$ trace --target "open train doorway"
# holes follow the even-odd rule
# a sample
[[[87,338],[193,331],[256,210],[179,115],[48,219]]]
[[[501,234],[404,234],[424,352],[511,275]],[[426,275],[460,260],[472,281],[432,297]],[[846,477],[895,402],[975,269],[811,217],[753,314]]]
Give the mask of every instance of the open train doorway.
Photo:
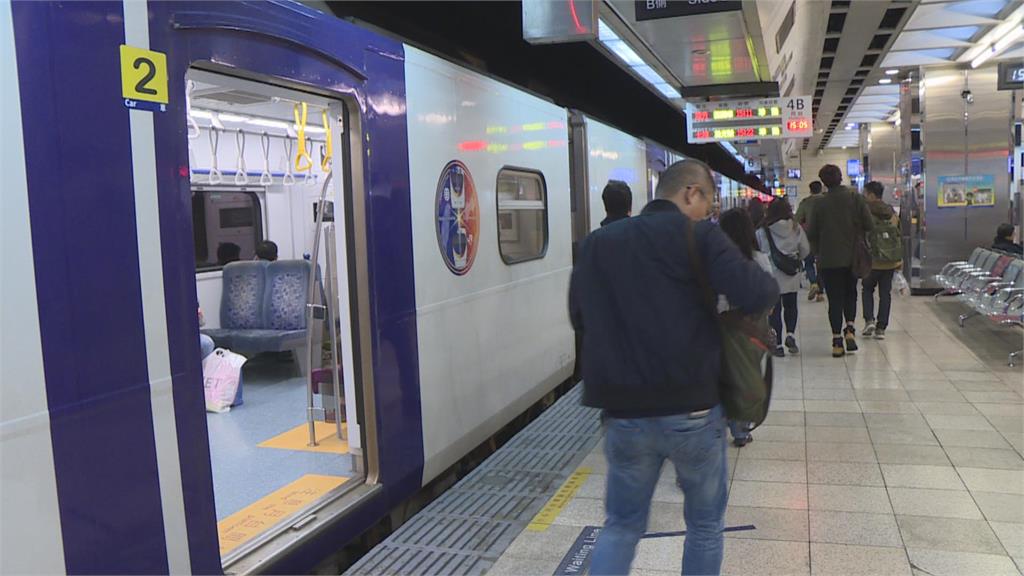
[[[351,126],[344,101],[205,70],[191,69],[186,79],[192,219],[205,391],[207,395],[207,421],[222,564],[228,566],[286,532],[293,532],[315,517],[313,512],[364,484],[367,468],[362,442],[354,340],[355,283],[351,266],[352,206],[346,140]]]

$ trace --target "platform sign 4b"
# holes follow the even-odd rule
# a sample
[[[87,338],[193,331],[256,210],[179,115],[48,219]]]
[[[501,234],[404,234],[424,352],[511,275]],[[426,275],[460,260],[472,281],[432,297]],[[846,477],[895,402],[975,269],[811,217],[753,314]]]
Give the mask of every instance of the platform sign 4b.
[[[811,111],[811,98],[807,96],[781,98],[782,138],[810,138],[813,133],[813,125]]]
[[[725,141],[754,141],[767,139],[808,138],[813,134],[813,128],[809,95],[796,97],[781,97],[691,103],[687,105],[688,133],[688,142],[692,144]]]
[[[126,108],[165,112],[168,101],[168,80],[166,54],[127,45],[120,45],[120,60],[123,102]]]

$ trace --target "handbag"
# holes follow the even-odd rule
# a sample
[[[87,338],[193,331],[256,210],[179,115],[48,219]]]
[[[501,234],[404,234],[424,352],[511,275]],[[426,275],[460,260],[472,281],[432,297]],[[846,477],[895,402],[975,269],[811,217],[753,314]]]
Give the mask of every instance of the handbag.
[[[719,381],[720,398],[727,417],[732,420],[749,422],[752,430],[764,422],[769,410],[773,377],[773,360],[770,352],[776,344],[765,315],[749,316],[736,311],[717,312],[716,301],[697,249],[693,222],[688,220],[686,229],[688,251],[695,276],[700,287],[705,305],[716,319],[721,337],[721,365]]]
[[[858,228],[855,233],[854,250],[851,268],[852,272],[857,278],[862,279],[869,277],[872,271],[873,261],[863,228]],[[852,193],[854,205],[851,214],[859,214],[862,207],[858,203],[864,200]]]
[[[228,411],[235,401],[239,391],[242,365],[247,361],[245,357],[222,348],[218,348],[204,359],[202,364],[205,401],[207,411],[219,413]]]
[[[771,232],[766,225],[763,229],[769,245],[771,260],[776,269],[789,276],[794,276],[803,270],[803,260],[798,257],[794,257],[783,253],[777,248]]]

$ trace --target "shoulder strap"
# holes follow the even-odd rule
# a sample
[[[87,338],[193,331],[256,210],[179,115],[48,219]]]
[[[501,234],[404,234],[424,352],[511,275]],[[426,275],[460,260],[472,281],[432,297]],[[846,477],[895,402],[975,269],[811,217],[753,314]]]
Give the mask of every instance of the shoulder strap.
[[[770,249],[774,253],[779,252],[774,241],[772,233],[768,226],[761,226],[767,239]]]
[[[692,220],[686,219],[686,243],[692,269],[701,291],[703,300],[705,305],[713,316],[717,318],[717,310],[716,301],[700,257],[695,235],[695,227],[696,223]]]

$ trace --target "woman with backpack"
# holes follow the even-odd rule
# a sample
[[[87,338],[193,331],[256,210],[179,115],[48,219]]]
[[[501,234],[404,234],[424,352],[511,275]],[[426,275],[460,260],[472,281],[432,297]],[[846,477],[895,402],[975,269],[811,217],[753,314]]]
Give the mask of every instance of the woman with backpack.
[[[737,245],[744,257],[757,263],[767,272],[771,273],[771,266],[767,256],[757,249],[755,230],[748,210],[741,208],[734,208],[720,214],[719,225],[721,230]],[[728,424],[736,447],[742,447],[753,440],[750,422],[729,420]],[[719,303],[719,313],[732,308],[727,299],[721,295]]]
[[[893,208],[883,201],[884,186],[876,181],[870,181],[865,186],[867,204],[874,223],[874,228],[868,235],[868,242],[872,259],[872,270],[870,275],[862,281],[862,302],[865,325],[863,336],[884,339],[890,316],[892,286],[894,273],[902,267],[902,243],[899,225],[899,219]],[[875,319],[874,290],[878,287],[878,315]]]
[[[783,198],[776,198],[767,207],[762,225],[757,231],[757,240],[761,251],[769,255],[772,266],[772,272],[780,287],[780,297],[770,316],[771,327],[775,330],[777,346],[773,353],[777,357],[784,357],[787,349],[791,355],[799,353],[795,335],[798,320],[797,293],[800,287],[800,276],[805,258],[810,254],[809,242],[801,226],[795,222],[790,204]],[[783,315],[785,319],[786,336],[783,342]]]

